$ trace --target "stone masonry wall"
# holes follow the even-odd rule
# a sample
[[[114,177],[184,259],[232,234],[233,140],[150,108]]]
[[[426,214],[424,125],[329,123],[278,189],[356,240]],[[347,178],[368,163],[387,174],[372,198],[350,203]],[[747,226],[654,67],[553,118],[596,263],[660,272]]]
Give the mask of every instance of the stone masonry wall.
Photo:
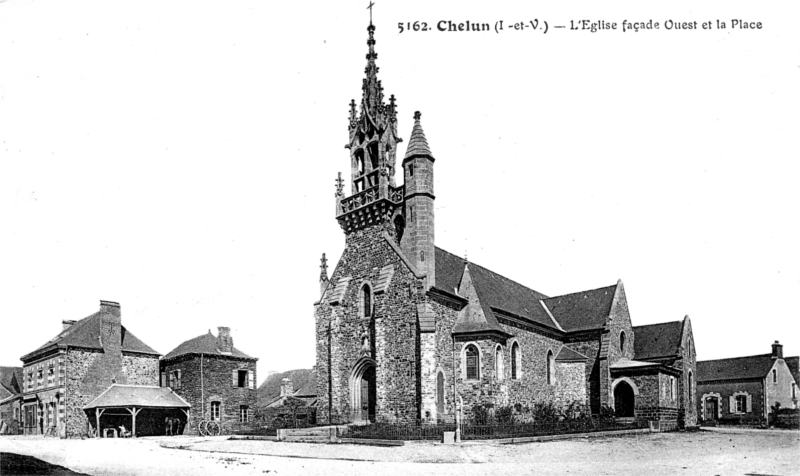
[[[122,369],[128,385],[136,385],[159,386],[159,360],[158,356],[152,355],[130,354],[123,353],[122,362]]]
[[[356,363],[365,356],[376,361],[376,417],[380,420],[414,420],[420,418],[420,397],[421,375],[418,367],[419,341],[416,311],[416,303],[426,301],[423,281],[415,277],[382,236],[386,226],[377,225],[352,232],[346,238],[346,248],[331,278],[331,287],[343,278],[351,278],[341,304],[331,306],[327,300],[332,287],[315,310],[317,324],[318,420],[325,421],[331,412],[334,419],[347,420],[354,418],[351,406],[351,374]],[[366,282],[373,291],[373,318],[362,319],[361,290]],[[385,293],[374,294],[381,268],[388,264],[394,265],[394,274]],[[368,341],[368,352],[362,352],[365,336]],[[333,408],[328,408],[329,390]]]
[[[253,421],[257,404],[257,390],[255,384],[251,390],[246,383],[245,388],[234,385],[233,370],[247,370],[253,373],[253,382],[257,382],[256,361],[251,359],[240,359],[227,356],[203,355],[201,364],[201,355],[190,354],[162,363],[161,371],[166,373],[169,385],[169,373],[176,370],[181,370],[181,387],[172,389],[191,405],[188,424],[185,433],[196,431],[198,423],[202,420],[211,418],[211,402],[220,402],[220,420],[224,429],[239,421],[240,406],[247,406],[250,412],[248,420]]]
[[[696,408],[699,419],[715,420],[719,418],[716,415],[710,418],[705,413],[705,396],[719,396],[719,403],[722,417],[726,419],[737,412],[731,410],[729,397],[738,392],[744,392],[751,396],[751,412],[740,415],[747,418],[757,419],[765,417],[765,399],[762,379],[748,381],[734,381],[702,382],[697,385],[697,399]]]
[[[581,362],[558,362],[556,365],[557,372],[556,385],[556,397],[555,404],[563,408],[573,402],[578,402],[582,405],[586,405],[587,400],[586,395],[586,390],[585,373],[586,365]]]

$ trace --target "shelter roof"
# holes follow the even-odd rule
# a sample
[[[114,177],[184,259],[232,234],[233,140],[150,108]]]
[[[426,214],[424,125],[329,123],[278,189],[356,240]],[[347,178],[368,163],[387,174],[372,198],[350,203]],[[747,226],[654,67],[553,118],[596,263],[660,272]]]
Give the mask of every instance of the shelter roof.
[[[113,384],[89,403],[83,407],[84,409],[103,408],[113,407],[117,408],[130,407],[173,408],[189,408],[192,406],[169,388],[165,387],[125,385],[117,384]]]

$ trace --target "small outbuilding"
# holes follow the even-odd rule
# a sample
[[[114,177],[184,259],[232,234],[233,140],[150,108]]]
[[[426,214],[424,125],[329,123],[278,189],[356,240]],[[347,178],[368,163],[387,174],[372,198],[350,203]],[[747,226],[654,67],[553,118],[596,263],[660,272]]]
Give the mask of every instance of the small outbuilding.
[[[89,420],[99,436],[122,436],[121,427],[130,432],[130,436],[148,436],[170,434],[180,434],[179,429],[184,428],[188,420],[191,405],[169,388],[153,386],[138,386],[114,384],[83,408]]]

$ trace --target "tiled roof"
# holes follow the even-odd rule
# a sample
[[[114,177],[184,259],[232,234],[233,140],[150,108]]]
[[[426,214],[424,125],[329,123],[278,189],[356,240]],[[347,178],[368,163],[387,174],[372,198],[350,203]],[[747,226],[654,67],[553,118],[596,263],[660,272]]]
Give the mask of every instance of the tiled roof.
[[[422,128],[418,111],[415,115],[415,122],[405,156],[407,158],[417,155],[423,155],[432,156],[432,155]]]
[[[552,328],[554,324],[538,301],[547,297],[543,294],[538,292],[474,263],[468,262],[469,270],[484,313],[489,323],[497,321],[491,308],[503,310]],[[436,252],[436,287],[451,293],[457,293],[466,262],[464,259],[437,247]]]
[[[678,355],[681,344],[683,325],[683,321],[670,322],[639,326],[633,326],[634,338],[634,353],[635,359],[641,360],[645,360],[653,358]]]
[[[114,384],[84,407],[84,409],[115,407],[146,407],[169,408],[190,408],[190,404],[173,392],[170,388],[164,387],[124,385]]]
[[[316,375],[312,369],[299,369],[278,373],[268,376],[258,388],[258,398],[259,406],[264,406],[274,402],[280,398],[281,384],[283,378],[289,378],[292,382],[293,388],[297,389],[292,394],[297,397],[316,395]]]
[[[588,357],[566,346],[563,346],[555,358],[556,361],[567,362],[584,362],[588,360]]]
[[[730,379],[744,379],[763,378],[768,374],[774,363],[771,353],[761,355],[704,361],[698,361],[696,364],[696,381],[706,381]]]
[[[604,327],[611,309],[617,285],[607,286],[607,287],[544,299],[544,302],[555,318],[566,332],[600,328]]]
[[[254,358],[233,347],[232,353],[224,353],[219,350],[220,346],[218,341],[218,337],[214,336],[209,329],[207,333],[186,341],[179,345],[165,356],[164,360],[172,359],[187,354],[205,354],[225,356],[230,356],[250,359]]]
[[[34,351],[24,356],[23,360],[58,346],[68,346],[95,349],[103,349],[100,338],[100,333],[102,313],[98,312],[78,321],[74,324]],[[125,351],[156,355],[160,355],[159,353],[144,343],[134,335],[123,325],[121,328],[121,342],[122,350]]]

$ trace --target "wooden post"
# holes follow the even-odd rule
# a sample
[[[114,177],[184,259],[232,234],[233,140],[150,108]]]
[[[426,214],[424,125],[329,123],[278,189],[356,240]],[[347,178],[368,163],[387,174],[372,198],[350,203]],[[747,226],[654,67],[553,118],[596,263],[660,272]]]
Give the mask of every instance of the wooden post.
[[[131,435],[132,437],[136,437],[136,418],[138,414],[142,409],[141,408],[137,409],[134,407],[128,411],[132,412],[131,413],[132,417],[132,426]]]
[[[102,415],[105,409],[96,408],[96,429],[97,435],[98,437],[102,437],[102,433],[100,425],[100,418]]]

